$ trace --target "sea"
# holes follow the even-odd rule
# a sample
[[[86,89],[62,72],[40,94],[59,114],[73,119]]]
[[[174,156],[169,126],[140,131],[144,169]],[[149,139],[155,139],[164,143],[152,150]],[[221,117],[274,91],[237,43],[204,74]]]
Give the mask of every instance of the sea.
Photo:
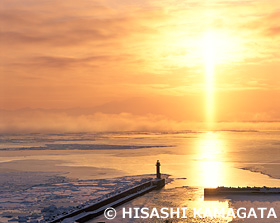
[[[0,134],[0,222],[14,221],[23,222],[45,222],[40,217],[44,206],[57,206],[58,202],[66,208],[79,200],[84,201],[94,195],[94,190],[105,193],[110,181],[113,186],[109,187],[113,191],[116,185],[122,185],[130,180],[126,177],[155,175],[157,159],[161,164],[161,173],[168,175],[169,182],[163,189],[149,193],[121,206],[116,209],[117,217],[109,221],[104,215],[89,222],[280,222],[280,196],[276,195],[270,196],[256,195],[217,197],[204,197],[203,188],[208,187],[226,186],[231,187],[280,187],[280,131],[233,131],[195,131],[161,132],[133,132],[69,133],[52,134],[47,133],[9,134]],[[150,209],[175,208],[186,209],[185,219],[175,213],[163,218],[155,213],[152,217],[144,218],[137,216],[134,211],[131,218],[122,216],[123,208],[144,208]],[[98,187],[87,189],[88,194],[78,186],[85,182],[89,185],[95,183]],[[47,191],[48,197],[60,189],[65,188],[57,195],[48,199],[43,193]],[[225,216],[214,216],[214,209],[225,212]],[[275,215],[272,214],[267,218],[271,209],[275,210]],[[242,207],[239,218],[236,211]],[[106,181],[106,186],[101,184]],[[195,210],[198,214],[194,216]]]

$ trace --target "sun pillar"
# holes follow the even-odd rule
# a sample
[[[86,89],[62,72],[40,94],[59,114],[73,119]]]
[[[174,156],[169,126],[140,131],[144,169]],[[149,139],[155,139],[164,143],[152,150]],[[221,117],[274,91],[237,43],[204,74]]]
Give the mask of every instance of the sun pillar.
[[[204,50],[205,70],[205,113],[207,129],[211,130],[213,127],[215,120],[215,114],[214,107],[215,109],[214,92],[214,80],[215,60],[215,49],[214,42],[215,42],[211,33],[207,33],[205,36],[204,43]]]

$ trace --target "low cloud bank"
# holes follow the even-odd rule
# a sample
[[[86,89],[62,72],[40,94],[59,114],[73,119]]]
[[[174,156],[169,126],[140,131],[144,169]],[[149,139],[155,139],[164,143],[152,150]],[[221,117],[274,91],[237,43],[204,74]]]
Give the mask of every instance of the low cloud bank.
[[[180,122],[168,119],[164,116],[152,115],[140,116],[127,113],[114,114],[96,113],[89,115],[71,115],[65,112],[58,112],[36,111],[0,111],[0,133],[52,133],[75,132],[103,132],[126,131],[172,131],[191,130],[195,131],[203,130],[207,130],[207,124],[200,122]],[[220,122],[213,125],[211,130],[224,130],[243,131],[266,130],[280,130],[280,122]]]
[[[182,130],[184,123],[181,123],[165,119],[164,117],[152,115],[144,116],[138,116],[126,113],[114,114],[95,113],[91,115],[72,115],[62,112],[52,112],[31,111],[27,112],[1,112],[0,125],[0,133],[11,133],[44,132],[87,132],[120,131],[158,131]]]

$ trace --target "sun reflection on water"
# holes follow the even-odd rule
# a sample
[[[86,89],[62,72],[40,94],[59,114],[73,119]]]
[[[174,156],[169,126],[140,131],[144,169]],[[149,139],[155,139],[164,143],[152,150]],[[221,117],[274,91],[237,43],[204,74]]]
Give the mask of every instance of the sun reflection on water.
[[[199,210],[200,208],[199,214],[200,212],[201,216],[207,215],[206,213],[210,211],[210,212],[213,216],[213,221],[210,222],[229,222],[233,219],[231,216],[227,216],[227,213],[229,209],[229,205],[228,200],[219,201],[217,200],[210,201],[206,201],[201,198],[187,203],[188,208],[192,210]],[[224,212],[224,216],[217,214],[215,217],[215,213],[219,213],[216,211],[220,211]]]
[[[195,168],[197,172],[199,178],[200,186],[210,187],[214,187],[222,185],[226,177],[224,165],[225,148],[224,143],[217,133],[209,132],[203,135],[203,137],[199,138],[198,144],[196,145],[197,153]]]

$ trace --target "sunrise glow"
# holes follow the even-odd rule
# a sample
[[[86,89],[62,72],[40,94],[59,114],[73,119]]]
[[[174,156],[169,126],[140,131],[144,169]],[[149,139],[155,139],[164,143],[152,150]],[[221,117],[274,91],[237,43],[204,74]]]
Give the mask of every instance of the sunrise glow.
[[[240,3],[233,1],[225,2],[215,1],[198,1],[195,5],[184,1],[177,1],[173,3],[155,1],[147,2],[108,1],[81,1],[78,6],[75,2],[54,1],[51,5],[44,1],[39,3],[35,1],[4,0],[1,10],[1,53],[0,102],[2,122],[0,127],[3,131],[44,129],[49,130],[109,130],[113,128],[117,130],[188,129],[191,123],[211,129],[216,128],[212,123],[227,122],[251,122],[280,120],[280,99],[279,26],[280,19],[277,0]],[[257,103],[251,102],[258,99]]]
[[[239,206],[251,211],[250,205],[264,208],[273,205],[279,210],[280,199],[275,198],[280,190],[280,27],[280,0],[197,0],[193,1],[179,0],[78,0],[1,0],[0,9],[0,198],[1,205],[0,222],[7,223],[11,221],[23,222],[91,222],[113,220],[112,222],[139,221],[147,222],[164,221],[225,222],[257,219],[230,215],[226,217],[198,216],[192,207],[206,213],[219,209],[235,211]],[[124,209],[128,200],[128,206],[146,207],[152,211],[151,217],[139,219],[140,208],[132,208],[135,217],[130,217],[130,211]],[[162,211],[164,207],[173,209],[170,216],[158,217],[154,212],[158,207]],[[185,216],[181,219],[177,215],[181,206]],[[215,190],[202,188],[224,186]],[[116,213],[122,209],[126,216]],[[275,194],[267,199],[262,198],[270,194]]]

